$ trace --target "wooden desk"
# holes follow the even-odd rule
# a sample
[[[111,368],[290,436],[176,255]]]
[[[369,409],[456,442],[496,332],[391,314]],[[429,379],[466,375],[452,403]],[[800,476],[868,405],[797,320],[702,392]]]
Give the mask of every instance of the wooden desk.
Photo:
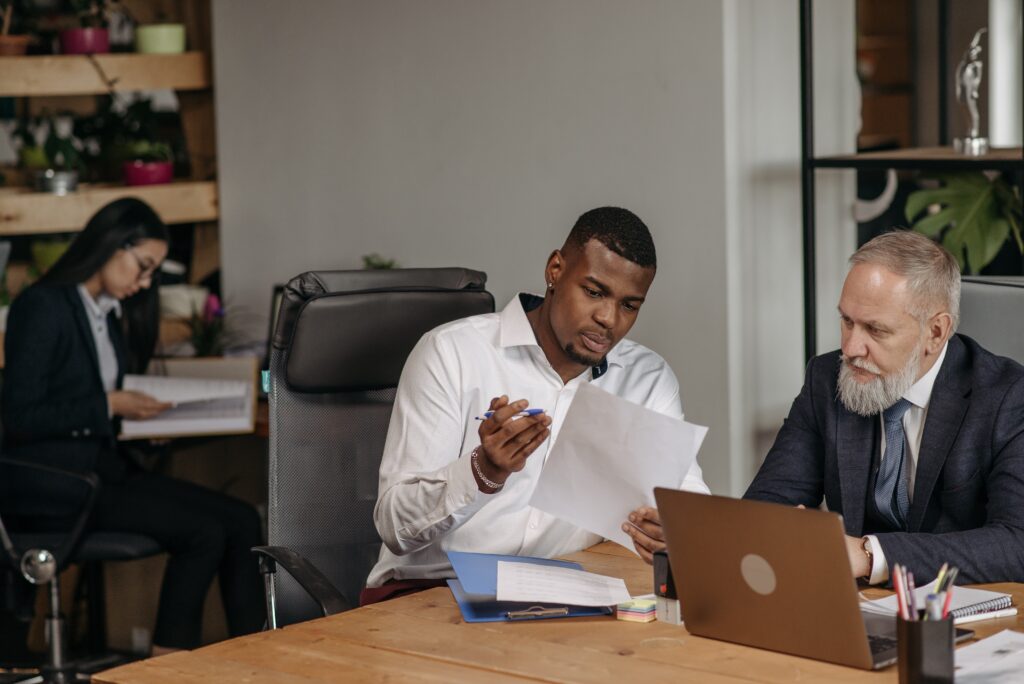
[[[874,673],[693,636],[683,628],[658,622],[638,625],[605,617],[545,620],[526,623],[464,623],[449,590],[439,588],[330,617],[124,666],[93,677],[96,684],[183,683],[206,681],[244,681],[254,683],[401,681],[418,682],[563,682],[696,681],[713,683],[818,681],[841,682],[896,682],[896,667]],[[620,547],[609,542],[568,557],[591,571],[623,577],[633,594],[650,592],[651,578],[649,567]],[[1024,620],[1021,616],[970,624],[980,638],[1010,627],[1024,631]],[[1016,605],[1024,604],[1024,585],[1004,584],[989,587],[1013,593]]]

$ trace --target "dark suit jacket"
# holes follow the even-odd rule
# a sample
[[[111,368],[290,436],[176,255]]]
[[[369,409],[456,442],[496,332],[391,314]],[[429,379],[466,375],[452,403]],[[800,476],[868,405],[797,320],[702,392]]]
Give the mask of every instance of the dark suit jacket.
[[[117,423],[109,417],[106,394],[102,385],[96,348],[86,310],[75,285],[37,285],[29,288],[16,298],[10,309],[5,337],[5,364],[2,392],[2,411],[5,455],[78,472],[94,471],[119,463],[116,446]],[[120,368],[124,367],[124,353],[119,321],[111,311],[108,326]],[[119,369],[117,385],[121,385],[122,373]]]
[[[1011,360],[990,354],[967,336],[953,335],[934,385],[921,442],[907,531],[876,534],[889,565],[904,564],[922,582],[933,578],[944,561],[959,567],[961,582],[1024,581],[1024,367]],[[867,490],[874,451],[879,448],[879,416],[864,418],[847,411],[837,398],[839,351],[814,358],[808,366],[804,386],[745,498],[816,507],[825,499],[828,509],[842,514],[847,534],[863,536]]]

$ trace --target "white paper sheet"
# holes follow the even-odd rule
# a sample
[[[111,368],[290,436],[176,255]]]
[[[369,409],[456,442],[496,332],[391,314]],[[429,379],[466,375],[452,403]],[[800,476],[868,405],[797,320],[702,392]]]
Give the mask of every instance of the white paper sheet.
[[[1024,634],[1009,630],[1005,630],[990,637],[955,650],[955,678],[958,683],[984,684],[994,684],[1006,682],[1020,682],[1024,668]]]
[[[231,398],[242,398],[246,396],[247,386],[243,381],[144,375],[124,375],[123,386],[124,390],[133,390],[145,393],[161,401],[173,403],[177,405],[189,403]]]
[[[645,505],[654,506],[653,488],[658,487],[678,488],[692,464],[708,429],[666,416],[615,396],[596,387],[584,384],[578,391],[567,413],[530,501],[530,505],[634,550],[631,537],[620,529],[631,511]]]
[[[569,568],[502,561],[498,561],[496,600],[503,601],[534,602],[548,604],[583,606],[608,606],[630,600],[630,595],[623,580]]]

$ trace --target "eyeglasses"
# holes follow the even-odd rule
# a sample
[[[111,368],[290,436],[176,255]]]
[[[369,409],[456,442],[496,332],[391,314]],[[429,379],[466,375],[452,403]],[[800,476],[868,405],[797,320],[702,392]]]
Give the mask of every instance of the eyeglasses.
[[[160,264],[149,262],[140,257],[132,246],[128,245],[123,249],[132,255],[138,265],[139,271],[136,281],[143,281],[152,278],[155,273],[159,268]]]

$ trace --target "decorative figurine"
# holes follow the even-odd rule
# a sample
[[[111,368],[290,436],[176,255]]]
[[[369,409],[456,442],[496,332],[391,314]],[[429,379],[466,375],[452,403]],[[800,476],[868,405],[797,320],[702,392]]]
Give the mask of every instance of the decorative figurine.
[[[971,156],[985,155],[989,149],[988,139],[980,136],[980,130],[978,106],[979,90],[983,75],[983,63],[981,59],[982,48],[980,43],[982,35],[988,30],[983,28],[976,32],[968,48],[956,69],[955,86],[956,97],[967,109],[970,125],[967,137],[954,139],[954,146],[957,152]]]

